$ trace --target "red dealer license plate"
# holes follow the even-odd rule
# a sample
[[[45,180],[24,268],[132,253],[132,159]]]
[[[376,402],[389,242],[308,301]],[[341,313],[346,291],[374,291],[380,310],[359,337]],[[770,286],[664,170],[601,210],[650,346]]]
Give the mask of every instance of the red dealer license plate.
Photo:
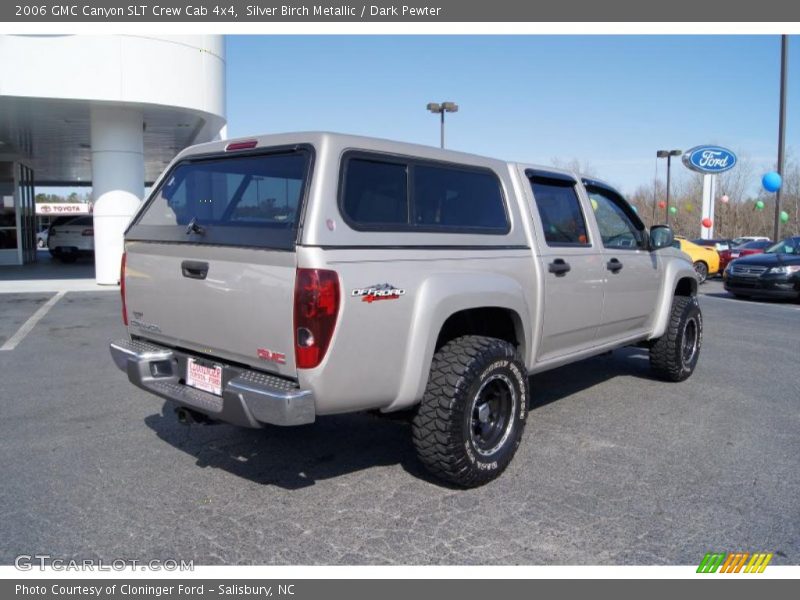
[[[211,365],[203,364],[194,359],[188,358],[187,365],[186,382],[189,386],[220,396],[222,395],[222,365]]]

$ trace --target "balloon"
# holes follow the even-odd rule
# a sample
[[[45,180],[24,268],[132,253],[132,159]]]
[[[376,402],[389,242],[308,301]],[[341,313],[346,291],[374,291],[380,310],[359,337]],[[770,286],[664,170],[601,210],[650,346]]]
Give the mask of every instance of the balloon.
[[[593,211],[597,211],[598,207],[598,204],[596,200],[592,198],[593,199],[590,199]]]
[[[727,204],[729,202],[729,198],[727,195],[723,195],[720,200],[723,204]]]
[[[789,214],[785,211],[781,211],[780,214],[780,222],[785,223],[789,221]]]
[[[755,208],[758,210],[763,210],[765,206],[764,202],[760,200],[758,200],[755,205]]]
[[[701,222],[704,228],[711,228],[712,224],[712,220],[709,218],[703,218]]]
[[[669,209],[670,214],[676,214],[678,210],[677,207],[673,206],[672,205]]]
[[[689,203],[685,204],[685,209],[686,211],[691,213],[693,210],[693,205]]]
[[[782,179],[780,175],[776,172],[767,172],[762,178],[762,184],[765,190],[769,192],[775,192],[781,187],[782,183]]]
[[[663,209],[664,208],[666,207],[666,203],[663,201],[659,201],[658,203],[658,207]]]

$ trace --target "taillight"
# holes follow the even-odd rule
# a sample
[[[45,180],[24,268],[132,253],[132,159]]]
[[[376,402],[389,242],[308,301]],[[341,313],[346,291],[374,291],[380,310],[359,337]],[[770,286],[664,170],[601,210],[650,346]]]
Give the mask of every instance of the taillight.
[[[294,327],[296,364],[297,368],[313,368],[319,365],[325,356],[333,334],[338,314],[340,299],[339,279],[336,271],[298,268],[296,274],[294,301]]]
[[[225,152],[252,149],[257,146],[257,140],[247,140],[249,141],[234,142],[227,144],[225,148]]]
[[[91,228],[87,228],[89,229],[84,229],[81,234],[82,236],[87,237],[93,237],[93,229]]]
[[[126,254],[124,251],[121,258],[120,275],[120,287],[122,306],[122,314],[123,322],[126,327],[128,326],[128,319],[126,305],[125,277],[126,275]]]

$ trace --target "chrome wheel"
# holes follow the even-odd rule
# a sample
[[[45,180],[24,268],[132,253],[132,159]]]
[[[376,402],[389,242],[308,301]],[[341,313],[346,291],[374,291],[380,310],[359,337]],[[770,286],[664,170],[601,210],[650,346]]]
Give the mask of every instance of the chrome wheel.
[[[475,450],[483,456],[488,456],[498,451],[506,442],[511,433],[517,404],[516,391],[511,381],[506,375],[497,373],[491,376],[483,383],[473,399],[470,422],[470,439]]]
[[[690,365],[694,358],[698,348],[699,334],[699,327],[696,319],[692,318],[692,319],[687,320],[684,328],[681,347],[681,358],[684,365]]]
[[[694,269],[696,273],[699,283],[703,283],[707,279],[708,273],[708,268],[706,264],[700,261],[694,263]]]

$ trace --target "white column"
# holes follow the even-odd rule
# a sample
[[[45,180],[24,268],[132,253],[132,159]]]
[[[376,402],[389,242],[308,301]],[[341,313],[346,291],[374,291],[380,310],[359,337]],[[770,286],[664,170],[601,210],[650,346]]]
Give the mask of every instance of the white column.
[[[123,233],[144,195],[143,118],[141,110],[125,107],[96,105],[91,108],[91,139],[96,283],[101,284],[117,284],[119,280],[120,261],[123,250]]]
[[[715,223],[714,222],[716,183],[716,175],[710,174],[704,174],[703,179],[703,199],[702,203],[701,220],[708,217],[712,222],[712,228],[706,228],[700,225],[701,231],[701,239],[713,239]]]

